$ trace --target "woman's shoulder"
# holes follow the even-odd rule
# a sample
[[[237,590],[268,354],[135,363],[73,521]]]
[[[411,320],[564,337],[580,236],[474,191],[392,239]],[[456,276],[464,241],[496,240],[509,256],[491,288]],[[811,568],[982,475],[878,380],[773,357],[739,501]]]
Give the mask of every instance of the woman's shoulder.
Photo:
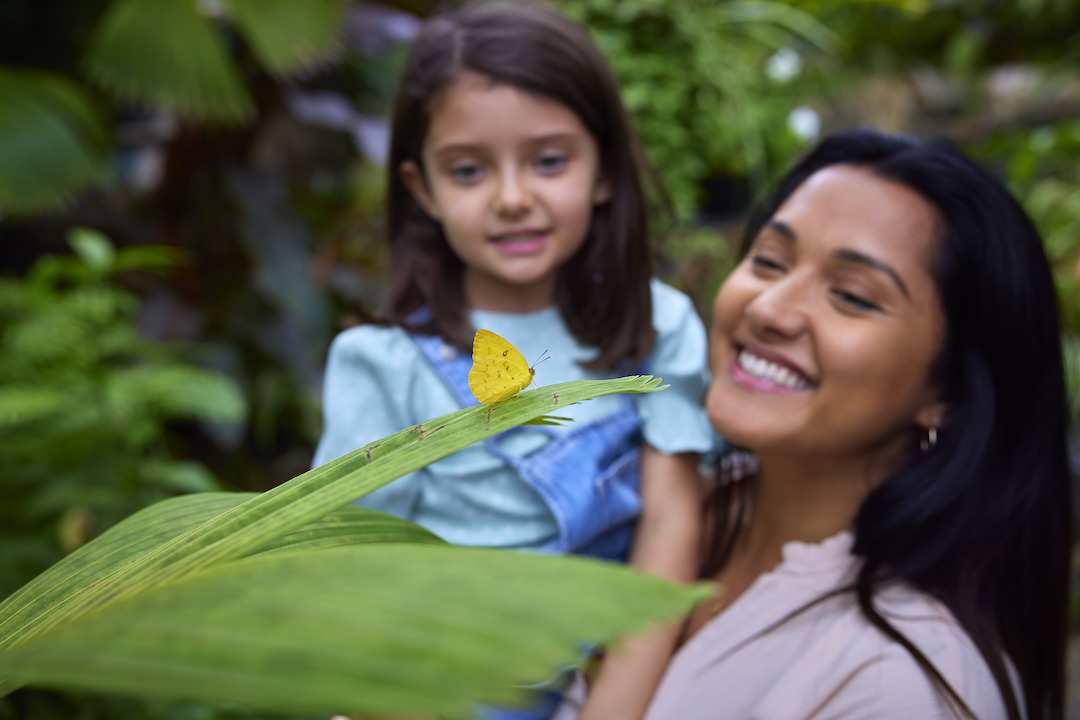
[[[874,608],[897,632],[917,649],[978,718],[1004,718],[1006,714],[1004,704],[990,668],[970,636],[946,606],[931,596],[907,584],[897,583],[875,593]],[[852,696],[841,693],[837,701],[863,702],[873,696],[876,707],[896,709],[909,707],[940,708],[945,716],[951,704],[946,692],[936,686],[927,670],[905,646],[869,621],[855,603],[847,606],[851,623],[845,628],[843,623],[837,625],[837,635],[846,635],[846,642],[835,635],[832,640],[846,646],[847,663],[852,673],[851,683],[844,681]]]
[[[964,690],[975,691],[989,684],[994,687],[992,674],[981,653],[963,626],[943,603],[926,593],[904,583],[898,583],[879,592],[876,597],[875,605],[881,615],[923,652],[945,678],[966,697]],[[911,657],[905,651],[903,656]]]

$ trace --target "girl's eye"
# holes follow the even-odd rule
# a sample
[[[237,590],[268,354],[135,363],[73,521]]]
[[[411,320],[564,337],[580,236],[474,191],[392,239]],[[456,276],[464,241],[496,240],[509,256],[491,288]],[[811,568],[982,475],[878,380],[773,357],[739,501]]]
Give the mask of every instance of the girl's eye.
[[[480,178],[483,172],[481,166],[477,164],[462,164],[451,167],[449,173],[452,178],[460,182],[469,183],[474,182]]]
[[[881,311],[880,306],[852,292],[840,289],[835,289],[831,291],[834,298],[847,307],[862,311]]]
[[[548,154],[540,157],[535,161],[535,165],[541,172],[550,173],[556,172],[562,169],[567,164],[567,159],[564,155],[558,154]]]

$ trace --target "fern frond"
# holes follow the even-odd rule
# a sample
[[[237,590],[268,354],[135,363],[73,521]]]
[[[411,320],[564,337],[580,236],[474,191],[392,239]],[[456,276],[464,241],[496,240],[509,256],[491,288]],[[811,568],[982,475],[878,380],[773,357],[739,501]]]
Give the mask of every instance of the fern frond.
[[[16,386],[0,387],[0,430],[7,431],[20,426],[24,426],[62,413],[69,401],[68,395],[59,388]]]
[[[114,386],[114,395],[130,398],[137,398],[162,416],[168,418],[182,418],[226,422],[242,420],[246,414],[246,403],[236,385],[226,377],[198,368],[176,364],[164,365],[146,365],[128,369],[114,373],[110,381]]]
[[[67,294],[44,295],[41,299],[50,301],[8,324],[2,336],[6,370],[17,377],[45,376],[60,368],[76,370],[98,364],[102,360],[126,351],[134,352],[139,346],[138,338],[126,323],[132,318],[137,307],[137,300],[125,292],[105,286],[90,286],[73,290]]]
[[[133,318],[140,307],[138,298],[126,291],[102,284],[96,284],[74,289],[63,296],[64,310],[77,317],[82,321],[95,326],[111,324],[118,318]]]
[[[79,348],[91,334],[92,327],[82,319],[65,312],[53,309],[34,315],[8,329],[4,337],[4,354],[16,361],[21,366],[40,367],[56,360],[78,355]]]
[[[3,315],[17,316],[28,312],[38,305],[33,296],[20,281],[0,278],[0,321]]]
[[[229,123],[242,121],[252,113],[251,101],[234,64],[230,58],[218,29],[211,20],[199,14],[194,0],[114,0],[93,37],[86,60],[89,74],[105,88],[123,97],[205,121]]]

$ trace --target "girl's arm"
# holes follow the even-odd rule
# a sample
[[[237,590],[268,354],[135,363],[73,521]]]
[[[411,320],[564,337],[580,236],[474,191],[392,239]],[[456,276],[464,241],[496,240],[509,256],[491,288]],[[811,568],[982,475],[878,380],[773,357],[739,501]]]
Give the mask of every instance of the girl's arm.
[[[642,448],[640,490],[642,501],[642,511],[635,533],[629,563],[641,571],[679,582],[692,582],[697,576],[700,526],[700,489],[697,453],[665,455],[646,443]],[[591,686],[578,720],[636,720],[642,717],[665,670],[673,650],[681,624],[681,620],[640,635],[627,637],[609,649]]]

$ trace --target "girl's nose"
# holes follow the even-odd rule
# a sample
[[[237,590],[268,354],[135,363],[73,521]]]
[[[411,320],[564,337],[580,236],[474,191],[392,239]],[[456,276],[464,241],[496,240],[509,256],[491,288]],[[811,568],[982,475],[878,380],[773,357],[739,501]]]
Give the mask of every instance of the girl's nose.
[[[495,200],[496,210],[499,214],[509,216],[517,216],[526,212],[531,208],[533,199],[531,191],[522,177],[516,171],[509,171],[502,174]]]
[[[783,340],[796,338],[808,328],[808,317],[805,305],[804,289],[797,278],[790,277],[770,285],[747,303],[745,313],[752,333],[760,340]]]

